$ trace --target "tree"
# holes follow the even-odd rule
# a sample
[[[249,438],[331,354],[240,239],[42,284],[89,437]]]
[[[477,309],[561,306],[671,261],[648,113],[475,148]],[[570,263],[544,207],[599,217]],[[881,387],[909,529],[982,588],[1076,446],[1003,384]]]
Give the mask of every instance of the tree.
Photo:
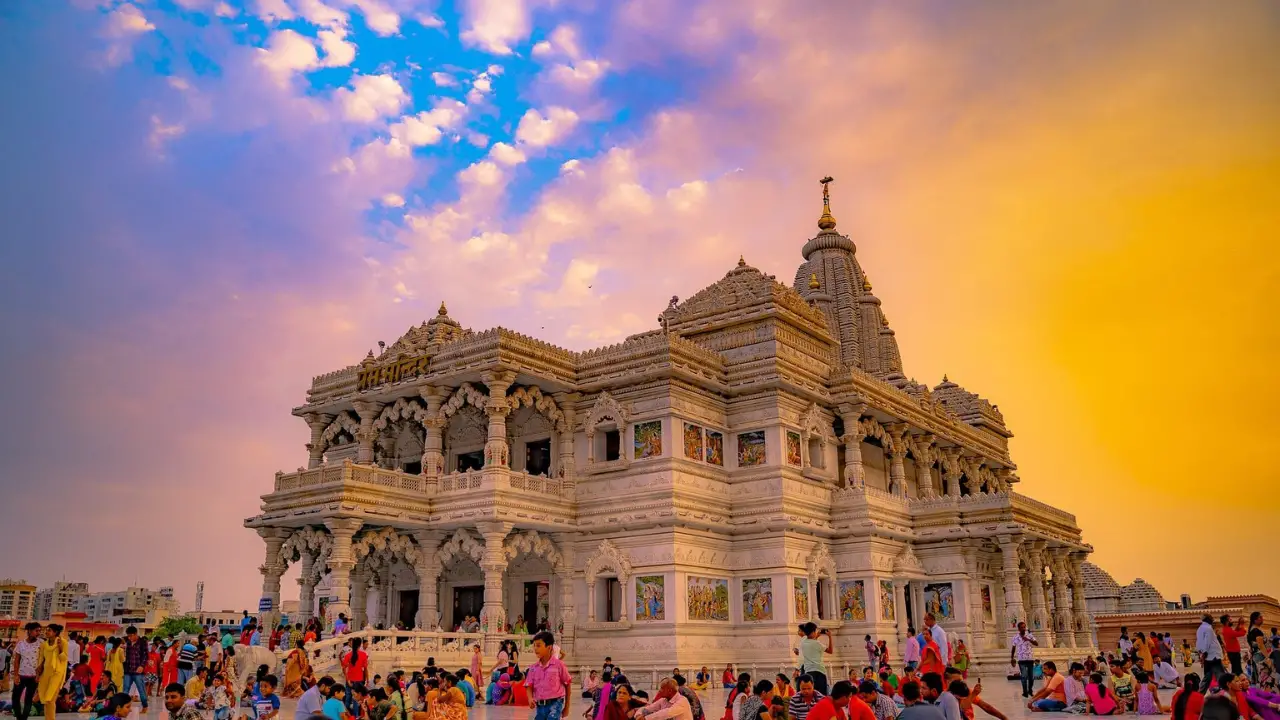
[[[199,633],[202,629],[196,618],[188,615],[166,617],[155,629],[153,636],[168,639],[181,634],[194,635]]]

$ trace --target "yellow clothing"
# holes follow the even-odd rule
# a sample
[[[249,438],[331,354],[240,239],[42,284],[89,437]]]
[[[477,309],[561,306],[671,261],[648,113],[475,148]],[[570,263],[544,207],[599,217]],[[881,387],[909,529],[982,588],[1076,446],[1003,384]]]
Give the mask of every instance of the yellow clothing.
[[[66,680],[66,672],[68,660],[67,651],[67,642],[65,638],[59,637],[51,644],[47,641],[41,644],[38,659],[38,665],[41,669],[37,690],[37,696],[41,703],[45,704],[54,703]]]
[[[1142,667],[1146,672],[1151,672],[1154,667],[1152,663],[1152,655],[1150,647],[1146,640],[1142,640],[1135,643],[1135,651],[1142,663]]]
[[[197,676],[193,676],[187,683],[185,689],[185,698],[199,700],[203,695],[205,688],[205,684]]]
[[[124,685],[124,663],[125,653],[122,646],[108,653],[105,670],[111,673],[112,681],[121,689]]]

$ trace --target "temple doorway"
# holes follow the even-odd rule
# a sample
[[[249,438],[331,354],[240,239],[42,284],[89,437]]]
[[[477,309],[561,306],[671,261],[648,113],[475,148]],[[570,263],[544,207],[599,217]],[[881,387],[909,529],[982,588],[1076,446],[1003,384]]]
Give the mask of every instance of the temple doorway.
[[[399,607],[398,620],[402,627],[413,630],[416,626],[416,618],[419,601],[419,590],[404,590],[399,592]]]
[[[908,586],[908,591],[904,593],[905,624],[909,627],[914,627],[918,630],[922,629],[918,627],[914,621],[914,616],[912,602],[912,593],[909,591],[911,586]]]
[[[479,618],[483,607],[484,595],[484,585],[479,586],[454,587],[453,610],[453,623],[455,627],[461,624],[464,618],[473,617]]]
[[[548,619],[549,611],[550,583],[545,581],[524,582],[523,605],[523,615],[526,620],[528,631],[533,634],[539,623]]]

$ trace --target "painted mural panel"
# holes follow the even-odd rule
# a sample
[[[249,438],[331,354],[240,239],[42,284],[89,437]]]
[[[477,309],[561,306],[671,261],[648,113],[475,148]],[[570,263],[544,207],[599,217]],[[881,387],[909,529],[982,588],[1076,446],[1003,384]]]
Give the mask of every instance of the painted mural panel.
[[[896,616],[894,600],[894,591],[892,581],[886,580],[880,580],[879,585],[880,615],[882,620],[887,621],[896,621]]]
[[[665,619],[665,576],[659,575],[657,576],[641,576],[636,579],[636,611],[635,616],[638,621],[659,621]]]
[[[954,597],[951,583],[934,583],[924,585],[923,592],[925,611],[934,614],[938,621],[954,619]]]
[[[634,459],[642,459],[662,456],[662,421],[649,421],[635,424],[634,429]]]
[[[807,578],[793,578],[793,590],[796,612],[796,618],[800,620],[805,620],[809,619],[810,612],[809,605],[809,584]]]
[[[704,460],[703,427],[684,422],[683,438],[684,452],[686,458],[697,460]]]
[[[994,614],[993,607],[991,586],[984,584],[981,589],[981,596],[983,617],[986,622],[994,622]]]
[[[687,607],[689,620],[729,621],[728,579],[710,578],[694,576],[687,576]]]
[[[786,431],[786,453],[787,463],[791,465],[798,466],[802,466],[801,437],[799,433],[791,431]]]
[[[769,621],[773,619],[773,604],[772,581],[770,577],[760,579],[747,579],[742,581],[743,618],[746,622]]]
[[[766,458],[765,432],[762,430],[737,434],[737,459],[739,467],[745,467],[765,464]]]
[[[724,441],[722,432],[707,430],[706,435],[706,461],[710,464],[720,466],[724,465],[723,448]]]
[[[841,619],[845,621],[866,621],[866,613],[865,582],[861,580],[841,581],[839,585],[840,609]]]

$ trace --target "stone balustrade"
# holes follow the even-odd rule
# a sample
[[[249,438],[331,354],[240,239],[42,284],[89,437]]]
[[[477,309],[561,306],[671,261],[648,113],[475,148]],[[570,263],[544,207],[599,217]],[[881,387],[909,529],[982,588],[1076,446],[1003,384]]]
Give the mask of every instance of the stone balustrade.
[[[333,483],[358,483],[395,489],[422,492],[426,489],[424,477],[372,466],[356,464],[348,460],[339,465],[327,465],[310,469],[301,469],[292,473],[277,472],[274,491],[283,492],[327,485]]]

